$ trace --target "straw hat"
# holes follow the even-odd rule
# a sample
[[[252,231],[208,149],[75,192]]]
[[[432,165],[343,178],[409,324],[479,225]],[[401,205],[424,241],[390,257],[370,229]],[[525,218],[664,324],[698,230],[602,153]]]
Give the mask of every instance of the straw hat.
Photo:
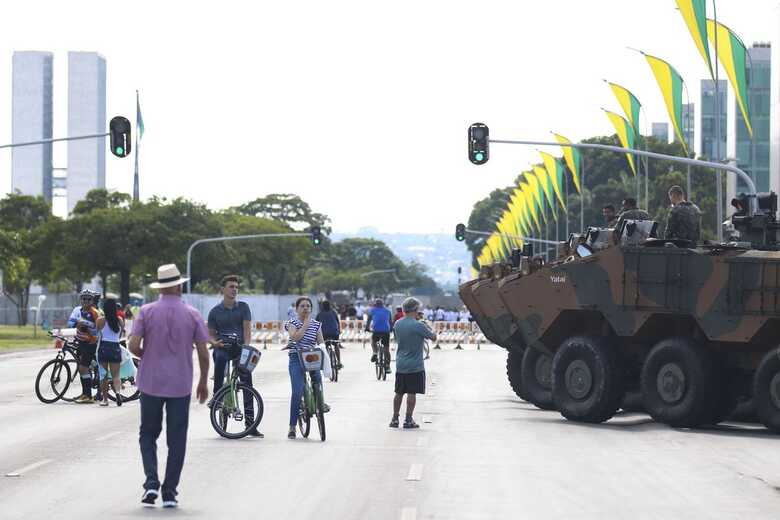
[[[151,283],[149,288],[158,289],[172,287],[185,283],[190,279],[185,277],[181,277],[181,273],[175,264],[168,264],[158,267],[158,278],[157,282]]]

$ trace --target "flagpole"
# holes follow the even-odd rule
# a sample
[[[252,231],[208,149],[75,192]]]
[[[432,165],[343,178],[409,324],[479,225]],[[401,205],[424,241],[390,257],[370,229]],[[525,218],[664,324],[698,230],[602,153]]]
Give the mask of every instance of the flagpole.
[[[135,163],[134,174],[133,197],[133,202],[139,202],[140,199],[139,194],[139,175],[138,158],[139,152],[138,145],[139,133],[138,128],[136,128],[135,137]],[[139,93],[136,89],[137,103],[137,112],[138,114],[139,101]],[[138,121],[138,116],[137,114],[136,121]]]
[[[580,233],[584,233],[584,207],[585,185],[585,158],[584,153],[579,154],[581,158],[580,191],[581,206],[580,211]]]
[[[566,202],[565,215],[566,218],[565,225],[566,240],[568,240],[570,234],[569,225],[569,216],[568,209],[569,205],[568,186],[568,181],[564,172],[564,177],[565,199]]]
[[[719,64],[718,55],[718,28],[716,2],[712,0],[713,6],[714,33],[715,53],[714,73],[715,81],[715,105],[716,119],[715,123],[716,143],[716,163],[722,160],[720,148],[721,136],[721,120],[719,90],[719,72],[718,68]],[[716,228],[717,238],[720,243],[723,239],[723,231],[722,229],[723,215],[722,172],[719,168],[716,172],[716,183],[717,181],[716,194],[717,203],[716,210]]]

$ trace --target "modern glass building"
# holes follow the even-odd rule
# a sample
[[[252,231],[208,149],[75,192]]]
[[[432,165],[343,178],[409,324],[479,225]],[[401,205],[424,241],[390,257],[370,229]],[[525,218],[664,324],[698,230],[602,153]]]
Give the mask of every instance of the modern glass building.
[[[727,80],[718,80],[718,92],[721,134],[719,153],[718,155],[716,149],[715,82],[711,80],[701,80],[701,99],[700,103],[701,117],[701,127],[700,134],[701,142],[700,155],[706,159],[718,160],[726,157],[727,153]]]
[[[106,60],[95,52],[68,52],[68,136],[97,134],[106,132]],[[68,141],[67,181],[68,213],[70,214],[78,201],[82,200],[91,189],[105,188],[106,151],[107,145],[105,138],[72,141]]]
[[[652,125],[651,136],[655,138],[664,143],[668,143],[669,139],[669,124],[665,122],[653,122]]]
[[[770,191],[770,114],[771,47],[769,43],[754,43],[749,52],[747,81],[748,79],[749,108],[753,133],[752,140],[749,134],[742,114],[737,105],[735,110],[736,124],[736,155],[739,167],[752,177],[759,192]],[[745,188],[738,182],[737,193]]]
[[[48,52],[28,51],[21,51],[13,53],[12,106],[12,143],[18,143],[49,139],[53,137],[53,54]],[[12,149],[12,191],[26,195],[43,196],[48,202],[52,201],[52,143],[27,146]]]
[[[695,103],[689,103],[687,104],[682,104],[682,131],[688,150],[692,152],[694,149],[695,109]]]

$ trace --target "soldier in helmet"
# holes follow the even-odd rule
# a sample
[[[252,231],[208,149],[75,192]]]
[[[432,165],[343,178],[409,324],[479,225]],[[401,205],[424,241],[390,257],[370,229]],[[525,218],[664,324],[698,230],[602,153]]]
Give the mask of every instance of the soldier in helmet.
[[[700,235],[700,227],[699,220],[701,211],[696,205],[686,200],[684,192],[681,187],[675,185],[670,188],[668,193],[672,207],[666,230],[665,239],[683,239],[698,242]]]

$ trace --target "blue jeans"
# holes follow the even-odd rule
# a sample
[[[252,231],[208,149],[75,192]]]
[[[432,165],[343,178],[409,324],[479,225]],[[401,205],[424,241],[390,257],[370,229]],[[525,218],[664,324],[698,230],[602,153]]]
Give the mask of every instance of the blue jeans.
[[[166,434],[168,451],[164,482],[162,484],[162,495],[176,495],[185,456],[190,400],[190,396],[175,398],[159,397],[141,393],[140,398],[140,411],[141,419],[139,440],[144,471],[146,478],[143,488],[147,490],[152,489],[156,490],[160,488],[157,459],[157,440],[162,430],[163,406],[166,413]]]
[[[299,409],[305,386],[304,375],[300,360],[297,353],[291,353],[289,356],[289,363],[288,368],[291,380],[292,392],[290,408],[290,420],[289,424],[291,428],[297,424],[297,420],[299,413]],[[321,371],[314,371],[310,373],[312,381],[317,383],[322,384]]]

